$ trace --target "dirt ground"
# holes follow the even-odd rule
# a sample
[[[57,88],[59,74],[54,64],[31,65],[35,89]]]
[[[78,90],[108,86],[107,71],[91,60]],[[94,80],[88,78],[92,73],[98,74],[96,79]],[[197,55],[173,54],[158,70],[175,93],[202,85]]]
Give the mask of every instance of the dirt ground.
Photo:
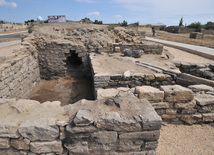
[[[82,99],[92,100],[94,99],[93,94],[92,87],[92,83],[91,79],[87,78],[81,78],[62,79],[54,80],[42,80],[37,87],[37,88],[30,98],[30,99],[35,100],[36,100],[42,103],[46,101],[60,101],[62,106],[74,103]]]
[[[195,125],[190,125],[192,126],[186,125],[175,125],[171,124],[163,123],[160,136],[159,143],[157,150],[157,155],[213,155],[214,153],[214,126],[212,126],[207,124],[199,125],[201,124]]]

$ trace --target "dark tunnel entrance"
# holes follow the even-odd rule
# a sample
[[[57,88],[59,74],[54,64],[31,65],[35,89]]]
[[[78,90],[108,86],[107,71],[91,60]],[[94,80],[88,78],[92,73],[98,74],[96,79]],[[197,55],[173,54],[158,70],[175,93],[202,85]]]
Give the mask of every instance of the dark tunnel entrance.
[[[78,55],[75,50],[70,50],[70,55],[67,59],[67,64],[68,62],[71,66],[75,67],[79,67],[78,66],[82,65],[82,61],[81,58],[78,57]]]

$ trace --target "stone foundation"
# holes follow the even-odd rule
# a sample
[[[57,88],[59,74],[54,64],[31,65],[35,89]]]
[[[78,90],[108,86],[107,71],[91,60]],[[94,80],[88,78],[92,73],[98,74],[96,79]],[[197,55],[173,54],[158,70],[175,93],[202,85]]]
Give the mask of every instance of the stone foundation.
[[[97,89],[97,98],[99,99],[120,96],[126,96],[131,94],[135,94],[140,99],[145,99],[149,100],[151,104],[155,109],[158,114],[162,117],[163,121],[178,123],[192,124],[201,123],[207,123],[214,122],[214,88],[206,85],[192,85],[187,88],[183,87],[179,85],[172,85],[168,86],[161,86],[160,89],[149,86],[138,86],[135,88],[129,89],[131,88],[122,88],[122,87],[115,89],[114,88],[108,89]]]
[[[157,114],[151,104],[146,100],[140,100],[132,95],[125,97],[120,97],[95,101],[91,101],[81,100],[75,104],[62,107],[60,106],[60,102],[46,102],[42,104],[36,101],[28,100],[0,99],[0,154],[21,154],[25,155],[30,154],[60,154],[64,155],[68,154],[113,154],[117,155],[134,154],[156,154],[155,150],[158,146],[158,142],[162,120]],[[8,120],[4,120],[6,116]]]

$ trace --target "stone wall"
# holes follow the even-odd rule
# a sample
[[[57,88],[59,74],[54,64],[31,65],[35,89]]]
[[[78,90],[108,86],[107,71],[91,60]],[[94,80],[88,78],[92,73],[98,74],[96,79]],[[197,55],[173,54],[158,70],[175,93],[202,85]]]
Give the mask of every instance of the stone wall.
[[[13,97],[20,98],[28,98],[40,80],[40,75],[38,61],[36,56],[31,55],[27,55],[23,54],[22,56],[19,52],[20,55],[17,56],[9,59],[2,63],[0,69],[0,98],[6,97],[7,98],[15,98]]]
[[[144,155],[149,154],[154,155],[156,153],[162,120],[157,114],[151,104],[146,100],[140,100],[132,95],[130,96],[113,98],[96,101],[92,101],[82,100],[72,105],[61,107],[59,101],[51,102],[47,102],[40,104],[39,102],[30,100],[0,99],[0,154],[16,154],[27,155],[42,154],[46,155],[53,154],[70,155],[75,154],[94,155],[98,154],[125,155],[141,154]],[[4,120],[6,116],[8,120]]]
[[[122,44],[122,43],[113,44],[114,47],[113,52],[118,51],[114,48],[118,48],[118,47],[120,48],[120,52],[123,52],[125,48],[126,49],[139,50],[143,50],[145,54],[157,54],[161,55],[163,51],[163,45],[155,43],[149,42],[143,42],[145,43],[137,44],[124,44],[126,43]]]
[[[197,39],[203,39],[204,35],[203,33],[195,32],[191,32],[190,34],[190,38]]]
[[[201,123],[207,123],[214,122],[214,88],[206,85],[190,85],[188,89],[179,85],[171,85],[169,86],[161,86],[160,89],[149,86],[138,86],[135,88],[129,89],[131,88],[123,88],[99,89],[97,91],[97,98],[99,99],[112,97],[119,96],[126,96],[131,94],[135,94],[140,99],[147,99],[155,109],[158,114],[162,117],[163,121],[178,123],[192,124]]]
[[[41,75],[41,78],[46,79],[55,79],[60,77],[77,76],[82,75],[80,74],[89,75],[90,73],[90,68],[88,56],[87,51],[84,50],[81,46],[69,44],[70,43],[62,43],[52,42],[45,45],[45,46],[40,49],[38,49],[39,57],[38,57]],[[68,63],[68,57],[71,56],[71,51],[74,51],[82,62],[83,63],[79,66],[73,66],[69,64]]]
[[[177,62],[179,63],[175,63],[176,67],[178,67],[182,73],[186,73],[196,76],[212,80],[214,80],[214,66],[211,64],[198,64],[183,62]]]
[[[156,87],[160,87],[162,85],[171,85],[175,84],[175,77],[165,74],[159,74],[161,73],[153,74],[140,74],[130,75],[130,72],[128,71],[123,74],[111,75],[102,76],[98,75],[95,74],[93,77],[94,84],[95,94],[97,94],[96,91],[101,88],[105,88],[103,89],[109,88],[113,88],[124,87],[133,88],[137,86],[147,85]],[[95,97],[96,99],[96,96]]]

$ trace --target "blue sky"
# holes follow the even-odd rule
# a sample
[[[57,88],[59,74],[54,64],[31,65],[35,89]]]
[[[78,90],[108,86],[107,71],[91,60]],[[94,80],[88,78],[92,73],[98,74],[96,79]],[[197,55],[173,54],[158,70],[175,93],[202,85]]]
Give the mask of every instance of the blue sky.
[[[124,20],[128,21],[128,23],[138,22],[143,23],[156,23],[161,22],[167,25],[178,25],[180,18],[183,17],[184,19],[184,24],[190,24],[193,22],[197,22],[199,21],[204,24],[208,21],[214,22],[214,0],[0,0],[0,20],[20,22],[24,23],[23,22],[29,19],[35,19],[39,16],[46,20],[48,15],[66,15],[66,19],[71,20],[79,20],[86,17],[90,18],[92,20],[96,19],[101,20],[105,23],[114,23],[121,22]],[[13,14],[12,16],[12,12],[8,10],[12,10]]]

